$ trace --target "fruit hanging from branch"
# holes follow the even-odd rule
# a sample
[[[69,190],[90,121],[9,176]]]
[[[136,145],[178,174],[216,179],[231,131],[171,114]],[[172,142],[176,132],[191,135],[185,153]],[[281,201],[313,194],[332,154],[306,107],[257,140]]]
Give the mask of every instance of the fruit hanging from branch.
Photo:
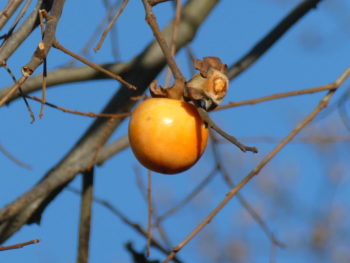
[[[176,81],[172,87],[168,88],[157,86],[155,82],[151,84],[150,91],[153,98],[147,100],[139,104],[134,111],[131,116],[129,124],[129,139],[131,148],[134,154],[141,164],[153,171],[168,174],[172,174],[182,172],[190,168],[199,160],[205,149],[208,138],[208,127],[212,128],[243,151],[248,151],[257,152],[256,147],[248,147],[238,142],[236,138],[227,134],[218,127],[209,117],[207,112],[212,110],[220,104],[227,93],[229,81],[226,75],[227,66],[221,62],[219,58],[215,57],[206,57],[201,60],[194,59],[194,67],[201,72],[194,75],[188,82],[184,83]]]

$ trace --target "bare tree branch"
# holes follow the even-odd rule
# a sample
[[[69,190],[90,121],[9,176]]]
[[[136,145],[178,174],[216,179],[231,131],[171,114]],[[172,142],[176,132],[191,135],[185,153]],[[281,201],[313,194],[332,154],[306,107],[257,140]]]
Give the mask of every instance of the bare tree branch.
[[[142,237],[147,238],[147,231],[142,228],[141,225],[131,220],[112,204],[106,200],[102,199],[103,198],[94,197],[93,200],[95,203],[99,204],[107,209],[113,214],[118,217],[121,221],[141,235]],[[151,246],[157,249],[162,253],[167,255],[170,251],[169,251],[159,242],[153,237],[151,239]],[[80,194],[80,192],[73,188],[67,186],[67,190],[69,190],[76,194]],[[173,258],[174,262],[178,262],[178,263],[182,262],[177,258]]]
[[[55,41],[56,27],[62,12],[65,0],[56,0],[53,2],[52,9],[50,15],[50,19],[46,23],[45,35],[43,39],[39,44],[31,59],[26,66],[22,67],[22,76],[6,95],[0,100],[0,108],[7,101],[28,78],[34,71],[44,60],[51,47],[53,42]],[[3,53],[1,52],[8,42],[13,36],[11,37],[0,50],[0,63],[4,64],[8,57],[6,58],[1,57]],[[35,20],[38,14],[35,14]],[[35,11],[39,13],[39,10]],[[12,50],[11,54],[15,50]],[[28,34],[32,31],[28,32]]]
[[[53,0],[44,1],[42,0],[38,0],[36,7],[28,17],[22,24],[17,31],[12,34],[6,41],[2,47],[1,45],[0,52],[0,64],[7,60],[13,53],[23,42],[32,32],[35,27],[39,25],[38,14],[39,10],[44,9],[48,11],[52,8]]]
[[[154,14],[151,6],[147,0],[142,0],[145,8],[146,16],[146,20],[152,30],[153,33],[166,59],[167,63],[173,74],[175,79],[175,83],[171,89],[167,89],[169,90],[168,96],[169,98],[180,99],[183,97],[185,85],[185,79],[174,59],[174,57],[168,45],[169,42],[166,41],[166,38],[163,37]],[[177,16],[173,24],[176,24]]]
[[[266,235],[274,245],[278,246],[282,248],[285,248],[285,244],[278,240],[263,219],[255,210],[242,194],[238,192],[236,195],[236,197],[242,206],[249,214],[258,224]],[[225,182],[229,188],[233,188],[236,186],[235,185],[229,174],[221,163],[219,156],[218,141],[218,140],[213,133],[211,137],[213,142],[212,145],[212,149],[215,161],[217,165],[218,169],[218,170],[221,174]]]
[[[72,67],[62,68],[48,72],[47,81],[47,87],[50,87],[62,84],[78,82],[96,80],[109,78],[111,77],[96,69],[92,68],[88,66],[80,66],[78,67]],[[129,70],[131,66],[135,64],[135,61],[124,63],[106,64],[98,65],[101,67],[114,74],[120,75],[123,74]],[[28,94],[36,91],[41,89],[42,75],[37,75],[29,78],[26,83],[21,86],[24,94]],[[14,87],[10,86],[0,90],[0,100]],[[10,102],[18,98],[20,94],[15,94],[7,101]]]
[[[271,48],[271,46],[279,40],[293,25],[313,8],[315,8],[321,0],[302,0],[281,22],[277,24],[275,28],[273,29],[261,40],[246,54],[240,59],[228,68],[228,78],[232,79],[236,77],[250,66],[267,51]]]
[[[112,133],[121,123],[121,119],[115,119],[107,132],[104,128],[107,120],[97,119],[76,144],[74,148],[56,165],[50,170],[38,184],[0,211],[0,242],[5,240],[27,223],[39,222],[41,214],[45,208],[56,195],[75,177],[77,173],[84,171],[90,164],[97,146],[101,144],[101,138],[104,137],[106,141]],[[157,43],[153,42],[147,49],[133,61],[133,66],[123,77],[127,80],[133,82],[139,89],[135,91],[125,88],[120,89],[104,109],[103,113],[117,113],[130,111],[135,102],[129,98],[141,95],[146,89],[150,83],[165,65],[166,62],[161,52]],[[179,28],[179,35],[182,36],[178,39],[177,50],[193,39],[198,28],[218,1],[208,0],[189,0],[182,10],[183,19]],[[171,35],[171,31],[169,26],[162,32],[168,39]]]
[[[21,4],[24,1],[22,0],[11,0],[13,1],[8,1],[8,3],[4,9],[0,12],[0,31],[3,27],[8,21],[12,16],[17,9]]]
[[[280,150],[286,146],[296,135],[318,115],[328,104],[335,93],[336,89],[333,89],[328,92],[320,101],[313,111],[290,132],[270,153],[265,156],[255,168],[225,195],[225,197],[212,211],[186,238],[175,247],[174,246],[172,253],[162,262],[165,263],[170,262],[175,255],[185,246],[187,245],[189,241],[199,233],[223,208],[243,187],[265,167]],[[334,83],[339,86],[343,83],[346,78],[350,75],[350,66]]]

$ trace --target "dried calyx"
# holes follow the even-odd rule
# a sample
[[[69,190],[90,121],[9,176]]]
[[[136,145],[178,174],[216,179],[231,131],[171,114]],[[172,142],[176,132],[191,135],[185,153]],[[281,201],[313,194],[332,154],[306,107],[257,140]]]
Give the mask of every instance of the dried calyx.
[[[221,62],[220,58],[214,57],[205,57],[201,60],[194,59],[194,67],[201,72],[196,74],[185,84],[185,88],[181,87],[180,83],[175,82],[172,87],[165,89],[153,82],[150,88],[152,97],[164,97],[184,100],[193,102],[196,105],[208,111],[212,110],[221,103],[227,92],[229,81],[227,77],[227,66]]]

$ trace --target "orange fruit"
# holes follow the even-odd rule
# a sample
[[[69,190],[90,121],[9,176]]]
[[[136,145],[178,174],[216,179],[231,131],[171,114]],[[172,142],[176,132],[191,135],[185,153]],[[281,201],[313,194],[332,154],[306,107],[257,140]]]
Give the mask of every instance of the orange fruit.
[[[163,98],[151,98],[139,104],[131,115],[129,123],[129,140],[132,151],[140,163],[147,168],[160,173],[169,174],[179,173],[188,169],[196,163],[205,150],[208,138],[208,130],[202,120],[195,106],[187,102],[173,99]]]

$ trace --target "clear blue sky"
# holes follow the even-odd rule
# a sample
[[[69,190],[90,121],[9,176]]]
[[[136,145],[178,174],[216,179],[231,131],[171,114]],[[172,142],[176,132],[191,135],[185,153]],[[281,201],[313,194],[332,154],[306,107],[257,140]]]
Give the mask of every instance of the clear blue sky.
[[[231,82],[230,90],[225,102],[249,99],[281,92],[314,87],[333,82],[350,64],[350,39],[349,18],[350,4],[344,0],[330,1],[325,0],[299,22],[250,69]],[[328,258],[318,258],[303,249],[303,242],[309,237],[304,236],[304,230],[308,228],[307,213],[317,208],[322,186],[331,172],[316,146],[301,144],[290,144],[242,191],[254,207],[261,210],[270,227],[279,238],[288,244],[288,248],[277,253],[277,262],[310,262],[317,259],[328,263]],[[0,154],[1,177],[0,194],[0,206],[5,205],[32,186],[53,166],[63,157],[93,120],[88,118],[62,113],[47,107],[44,118],[32,124],[22,101],[19,100],[0,110],[1,127],[0,132],[0,143],[21,160],[32,165],[31,171],[17,166]],[[191,46],[197,58],[208,56],[217,56],[230,65],[244,54],[299,2],[267,0],[238,1],[222,0],[202,26]],[[55,263],[74,262],[76,257],[79,211],[79,196],[65,190],[46,210],[40,226],[33,225],[24,227],[5,244],[11,244],[39,238],[42,243],[24,248],[0,253],[0,262]],[[314,108],[323,94],[315,94],[226,110],[211,114],[215,121],[229,133],[239,137],[270,137],[282,138]],[[135,167],[139,168],[146,183],[146,170],[141,167],[128,149],[96,169],[95,195],[113,203],[132,220],[146,226],[147,218],[146,205],[135,183]],[[239,237],[250,246],[249,262],[268,262],[270,242],[234,199],[198,237],[217,241],[214,247]],[[94,205],[90,262],[132,262],[122,246],[127,241],[132,241],[138,251],[145,247],[145,241],[102,206]],[[87,41],[106,13],[101,1],[80,1],[66,1],[56,38],[66,47],[77,52]],[[82,111],[99,112],[104,104],[119,86],[115,81],[105,80],[86,83],[62,85],[49,89],[47,96],[48,101],[63,107]],[[200,162],[188,172],[172,176],[154,174],[154,195],[158,209],[164,212],[189,192],[210,171],[213,163],[209,147]],[[228,188],[217,177],[195,202],[164,223],[174,245],[180,242],[209,212],[224,196]],[[138,54],[153,37],[144,20],[144,12],[141,1],[131,1],[117,23],[118,45],[121,61],[126,61]],[[276,143],[254,143],[260,150],[258,155],[241,153],[231,145],[223,145],[220,153],[236,182],[246,174],[274,147]],[[271,213],[277,194],[264,192],[263,186],[276,179],[279,190],[304,210],[288,215],[283,209]],[[304,134],[309,135],[319,133],[342,135],[348,134],[335,112],[322,119]],[[29,59],[40,35],[38,30],[7,63],[19,77],[19,70]],[[194,240],[178,255],[186,262],[204,262],[205,251],[197,251],[202,241]],[[333,147],[325,147],[323,155],[340,164],[348,159],[349,150],[344,149],[344,144]],[[113,62],[108,38],[99,53],[90,52],[95,62]],[[51,71],[71,59],[53,49],[48,58],[48,65]],[[154,8],[160,23],[163,27],[172,16],[171,5],[167,3]],[[334,199],[340,204],[349,199],[348,171],[343,173],[345,178]],[[189,72],[185,56],[182,51],[177,60],[188,78]],[[0,71],[1,87],[9,85],[11,81],[3,69]],[[127,122],[113,136],[113,139],[125,135]],[[81,179],[78,175],[71,185],[79,189]],[[34,113],[39,113],[39,105],[31,102]],[[151,258],[164,259],[155,250]],[[349,87],[349,80],[334,101]],[[158,79],[161,84],[164,80],[163,73]],[[349,204],[344,213],[349,217]],[[217,236],[211,237],[213,231],[218,231]],[[340,12],[333,8],[338,5]]]

